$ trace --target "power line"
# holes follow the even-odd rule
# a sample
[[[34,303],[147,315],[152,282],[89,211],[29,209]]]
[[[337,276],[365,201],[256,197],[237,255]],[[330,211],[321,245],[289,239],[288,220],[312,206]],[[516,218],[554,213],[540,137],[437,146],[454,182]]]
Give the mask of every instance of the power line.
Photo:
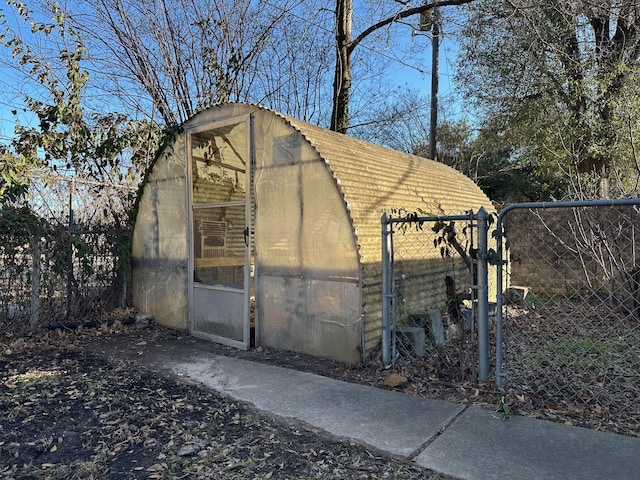
[[[405,67],[410,68],[422,74],[431,74],[431,71],[423,70],[400,59],[396,56],[392,56],[361,43],[362,48],[382,57],[402,65]],[[309,18],[304,18],[293,12],[285,10],[282,6],[273,4],[272,2],[265,0],[264,3],[274,8],[278,9],[282,12],[290,15],[296,19],[311,25],[325,32],[333,35],[335,31],[308,19]],[[400,25],[400,23],[395,23],[395,25]],[[441,40],[443,36],[441,35]]]

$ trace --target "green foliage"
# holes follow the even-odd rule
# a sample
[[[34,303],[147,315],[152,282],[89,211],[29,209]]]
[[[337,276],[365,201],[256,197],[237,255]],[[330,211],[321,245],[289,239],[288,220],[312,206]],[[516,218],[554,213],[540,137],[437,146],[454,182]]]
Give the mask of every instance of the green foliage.
[[[498,119],[485,118],[483,127],[476,133],[467,122],[442,122],[438,128],[437,160],[454,168],[475,181],[484,192],[492,201],[500,204],[529,201],[546,201],[562,197],[568,189],[567,181],[559,170],[517,151],[513,143],[505,133]],[[413,154],[427,156],[428,143],[420,142],[413,147]]]
[[[21,157],[16,156],[4,145],[0,145],[0,206],[7,204],[14,204],[24,197],[28,189],[29,184],[28,177],[29,167],[31,166],[29,161]]]
[[[513,413],[511,408],[506,399],[506,393],[501,389],[496,390],[496,395],[498,398],[498,404],[497,409],[502,415],[502,420],[508,420],[513,417]]]
[[[22,2],[9,1],[25,23],[30,23],[32,32],[49,36],[57,32],[64,47],[59,53],[55,64],[48,59],[39,58],[19,34],[6,34],[2,37],[4,47],[12,49],[12,54],[18,64],[29,67],[32,76],[49,97],[48,101],[29,96],[25,98],[26,108],[37,116],[38,127],[26,127],[18,123],[15,130],[16,136],[11,145],[20,164],[70,170],[83,177],[101,182],[117,183],[135,180],[147,166],[160,141],[161,132],[153,123],[130,120],[126,115],[115,113],[100,114],[86,111],[83,105],[89,75],[82,67],[86,51],[82,39],[76,30],[67,24],[65,13],[57,3],[50,4],[53,23],[44,23],[36,21]]]
[[[57,3],[50,4],[51,22],[38,22],[22,2],[8,1],[19,19],[31,27],[32,36],[26,38],[12,31],[2,16],[5,33],[0,35],[0,43],[9,50],[17,65],[27,69],[35,83],[24,100],[25,110],[36,118],[32,126],[23,125],[16,120],[15,135],[10,145],[0,148],[0,232],[0,247],[6,253],[21,251],[37,242],[47,251],[46,269],[41,272],[43,279],[58,276],[67,279],[67,293],[77,286],[75,274],[95,278],[96,274],[95,256],[113,257],[118,276],[122,277],[127,272],[134,210],[135,189],[159,144],[163,132],[153,123],[132,120],[126,115],[115,113],[94,113],[86,105],[89,75],[83,66],[86,53],[82,39],[75,29],[68,24],[65,14]],[[71,202],[81,195],[87,210],[72,222],[64,218],[51,218],[51,212],[60,211],[59,202]],[[61,46],[57,56],[41,57],[26,43],[27,39],[37,41],[40,36],[52,46]],[[30,181],[46,194],[37,201],[31,196]],[[65,184],[60,193],[52,191],[55,184]],[[111,282],[115,285],[118,279],[112,277]],[[75,184],[82,186],[81,192]]]
[[[530,291],[527,296],[526,300],[528,307],[533,308],[534,308],[540,305],[542,300],[538,294]]]
[[[0,231],[5,232],[9,232],[14,237],[29,237],[39,230],[43,230],[44,226],[40,218],[36,215],[27,207],[23,207],[17,208],[9,206],[5,206],[0,209]]]
[[[640,97],[637,80],[640,48],[640,14],[633,0],[593,3],[545,0],[534,4],[524,0],[494,1],[482,0],[474,3],[463,33],[458,77],[467,99],[475,104],[488,123],[512,146],[509,162],[524,169],[524,178],[533,180],[533,187],[545,196],[554,197],[565,194],[583,197],[621,195],[637,188],[638,165],[634,142],[640,130],[638,105]]]
[[[3,206],[0,210],[0,232],[4,233],[0,238],[0,246],[5,254],[17,253],[23,250],[25,246],[33,243],[36,238],[45,239],[51,253],[48,259],[51,268],[51,272],[61,276],[67,269],[67,252],[74,241],[76,249],[81,246],[79,241],[73,239],[63,227],[49,223],[36,214],[27,206],[16,207],[12,206]]]
[[[554,198],[561,198],[567,190],[567,183],[557,168],[550,168],[536,159],[529,157],[518,151],[512,139],[505,131],[506,126],[501,124],[497,119],[490,119],[484,118],[484,125],[474,139],[471,147],[476,166],[475,180],[492,201],[502,204],[518,202],[543,201],[548,201]]]
[[[627,344],[617,339],[605,339],[594,336],[588,336],[580,338],[565,338],[558,340],[545,342],[540,349],[530,356],[525,358],[525,366],[535,366],[545,363],[556,365],[561,365],[569,369],[577,375],[591,375],[595,372],[606,372],[612,365],[621,364],[633,365],[638,362],[635,353],[635,349],[630,349]],[[636,335],[631,335],[626,341],[638,345],[640,338]]]

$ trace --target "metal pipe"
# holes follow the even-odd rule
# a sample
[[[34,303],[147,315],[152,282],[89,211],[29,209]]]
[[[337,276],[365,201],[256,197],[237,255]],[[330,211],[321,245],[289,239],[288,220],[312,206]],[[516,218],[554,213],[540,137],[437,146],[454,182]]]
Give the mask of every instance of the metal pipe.
[[[72,301],[73,291],[73,285],[75,281],[74,274],[74,263],[73,240],[75,227],[75,223],[73,205],[73,201],[75,193],[75,186],[76,184],[74,179],[72,179],[70,186],[68,208],[69,208],[68,231],[68,236],[67,267],[66,316],[67,320],[71,318]]]
[[[360,317],[361,335],[362,354],[361,356],[362,364],[365,365],[367,364],[366,337],[365,332],[365,316],[363,312]]]
[[[630,198],[626,199],[606,199],[598,200],[576,201],[541,202],[530,202],[511,204],[500,211],[498,222],[510,211],[514,209],[535,208],[539,209],[558,208],[586,207],[609,206],[615,206],[636,205],[640,204],[640,198]]]
[[[503,283],[503,269],[506,262],[503,262],[502,242],[503,234],[502,225],[503,217],[501,212],[498,218],[496,229],[497,229],[497,252],[498,264],[496,270],[496,286],[497,290],[496,307],[496,374],[495,383],[498,388],[502,388],[505,375],[503,368],[503,320],[502,316],[503,308],[503,295],[502,291]]]
[[[489,359],[489,332],[488,309],[488,276],[487,261],[488,243],[487,228],[488,213],[484,207],[481,207],[477,214],[478,236],[477,269],[478,301],[478,339],[479,361],[479,381],[486,381],[489,375],[490,366]]]
[[[31,330],[35,330],[39,323],[40,298],[41,270],[41,236],[40,229],[37,227],[35,232],[32,237],[32,252],[33,262],[32,279],[31,302],[31,307],[30,326]]]
[[[384,367],[391,366],[390,319],[392,303],[391,261],[391,224],[386,211],[382,216],[381,222],[382,228],[382,358]]]

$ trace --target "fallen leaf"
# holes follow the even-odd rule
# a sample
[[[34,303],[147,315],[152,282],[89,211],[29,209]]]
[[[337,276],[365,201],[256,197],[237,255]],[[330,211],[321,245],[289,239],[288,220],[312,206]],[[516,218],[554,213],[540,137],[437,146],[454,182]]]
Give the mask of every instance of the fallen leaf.
[[[404,385],[408,383],[407,377],[394,373],[390,373],[385,379],[383,383],[386,387],[395,388],[399,386]]]

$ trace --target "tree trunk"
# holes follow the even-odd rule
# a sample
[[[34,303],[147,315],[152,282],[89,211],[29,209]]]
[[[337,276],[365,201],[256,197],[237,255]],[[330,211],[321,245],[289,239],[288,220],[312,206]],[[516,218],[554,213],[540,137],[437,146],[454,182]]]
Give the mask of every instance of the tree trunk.
[[[331,122],[331,130],[346,134],[349,122],[349,108],[350,91],[352,82],[351,75],[351,52],[349,48],[351,44],[352,26],[353,4],[352,0],[337,0],[336,5],[336,66],[334,80],[334,91],[333,108]]]

